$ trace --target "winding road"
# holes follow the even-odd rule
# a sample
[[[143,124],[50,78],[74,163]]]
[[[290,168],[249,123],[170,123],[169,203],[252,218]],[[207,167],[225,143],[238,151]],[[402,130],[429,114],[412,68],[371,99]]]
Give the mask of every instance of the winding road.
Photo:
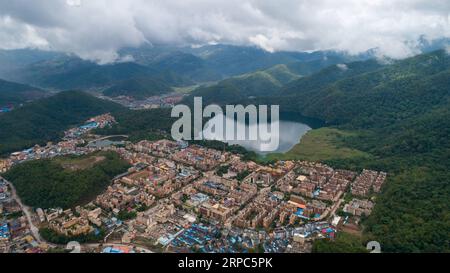
[[[39,233],[39,229],[35,226],[32,220],[32,214],[29,207],[24,205],[21,200],[19,196],[18,196],[15,188],[13,184],[5,179],[1,177],[0,178],[1,179],[3,179],[11,189],[12,197],[18,204],[21,208],[25,215],[29,224],[30,228],[31,231],[36,240],[40,243],[44,242],[41,237]]]
[[[23,203],[18,195],[14,186],[12,183],[0,176],[0,179],[3,179],[10,188],[11,192],[11,198],[15,200],[21,208],[25,215],[27,219],[32,234],[38,243],[45,243],[52,247],[56,247],[57,245],[47,242],[43,239],[39,233],[39,229],[35,226],[32,220],[32,215],[31,208],[23,204]],[[110,246],[122,246],[135,247],[139,251],[145,253],[153,253],[152,251],[146,248],[132,244],[104,244]],[[81,247],[96,247],[100,246],[100,244],[82,244]]]

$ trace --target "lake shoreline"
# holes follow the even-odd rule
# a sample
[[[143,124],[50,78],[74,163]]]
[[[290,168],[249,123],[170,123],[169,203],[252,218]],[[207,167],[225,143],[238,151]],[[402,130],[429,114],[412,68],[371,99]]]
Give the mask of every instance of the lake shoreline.
[[[258,140],[226,140],[224,135],[225,129],[221,132],[217,132],[213,125],[221,121],[217,119],[223,119],[223,124],[230,122],[230,119],[227,119],[225,115],[217,115],[207,122],[203,131],[203,137],[207,140],[216,140],[224,142],[230,145],[238,145],[244,147],[246,150],[254,152],[261,156],[266,156],[273,153],[285,153],[289,151],[302,140],[302,137],[309,131],[314,129],[307,124],[296,121],[293,118],[289,119],[285,119],[285,114],[279,121],[279,134],[275,134],[271,135],[272,141],[279,144],[275,150],[271,151],[264,151],[261,149],[262,145],[267,143],[258,138]],[[237,121],[237,128],[235,136],[235,139],[248,139],[249,132],[252,130],[258,130],[258,126],[266,126],[270,127],[275,124],[267,123],[256,123],[250,124],[247,122],[244,124]],[[245,135],[241,134],[245,131]]]

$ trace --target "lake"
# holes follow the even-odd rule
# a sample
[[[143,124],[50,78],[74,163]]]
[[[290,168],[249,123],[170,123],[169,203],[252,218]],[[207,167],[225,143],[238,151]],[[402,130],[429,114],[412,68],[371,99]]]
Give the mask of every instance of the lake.
[[[261,155],[266,155],[270,153],[283,153],[287,152],[292,149],[295,145],[299,143],[301,139],[308,131],[312,130],[312,128],[306,124],[297,121],[281,120],[279,122],[279,127],[280,131],[279,138],[279,145],[277,150],[270,152],[265,152],[260,150],[261,144],[264,143],[260,140],[250,141],[246,140],[244,141],[240,140],[230,141],[223,140],[223,136],[221,136],[213,131],[211,134],[211,130],[207,129],[212,127],[211,123],[215,122],[219,119],[226,119],[225,115],[218,115],[206,123],[205,128],[203,132],[204,138],[208,140],[220,140],[225,142],[231,145],[238,145],[242,146],[248,150],[253,151]],[[249,130],[257,127],[257,124],[248,124],[238,123],[238,127],[242,128],[245,127],[246,134],[248,135]],[[227,120],[227,122],[232,122],[232,120]],[[267,126],[266,122],[262,126]],[[240,130],[243,132],[244,130]],[[234,139],[238,139],[237,137]]]

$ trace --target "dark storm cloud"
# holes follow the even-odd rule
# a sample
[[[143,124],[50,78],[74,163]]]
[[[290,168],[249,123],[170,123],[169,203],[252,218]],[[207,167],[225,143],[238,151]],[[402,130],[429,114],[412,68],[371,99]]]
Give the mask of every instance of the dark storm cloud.
[[[397,58],[408,56],[417,52],[417,39],[423,35],[430,40],[439,38],[450,37],[450,25],[449,20],[450,2],[442,0],[304,0],[222,0],[218,1],[208,0],[81,0],[80,6],[75,5],[78,0],[1,0],[0,5],[0,48],[35,47],[47,48],[75,53],[85,58],[106,62],[115,61],[118,57],[116,51],[123,46],[137,46],[147,43],[164,43],[184,45],[199,45],[211,43],[227,43],[243,45],[256,45],[269,51],[284,50],[309,50],[334,49],[357,53],[373,48],[378,48],[379,54]]]

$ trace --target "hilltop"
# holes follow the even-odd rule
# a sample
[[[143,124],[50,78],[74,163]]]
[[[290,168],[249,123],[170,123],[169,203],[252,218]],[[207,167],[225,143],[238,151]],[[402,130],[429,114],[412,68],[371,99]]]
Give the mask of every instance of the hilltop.
[[[35,101],[13,111],[2,115],[0,122],[0,154],[13,152],[39,144],[44,144],[48,141],[53,141],[61,137],[64,130],[74,125],[80,124],[89,118],[100,114],[124,110],[124,108],[114,103],[99,99],[80,91],[66,91],[51,97]]]
[[[291,81],[279,88],[271,88],[274,84],[269,77],[263,78],[259,76],[257,81],[264,82],[262,92],[253,98],[247,98],[245,81],[239,78],[204,89],[194,91],[193,95],[202,95],[216,103],[263,104],[279,104],[282,111],[322,120],[327,127],[309,132],[299,145],[285,155],[271,155],[270,159],[289,159],[318,160],[333,166],[358,170],[366,168],[387,171],[390,175],[373,214],[364,224],[367,236],[372,236],[382,244],[385,251],[399,252],[436,251],[448,251],[445,230],[450,230],[449,213],[450,186],[447,182],[450,148],[450,78],[450,57],[443,49],[401,60],[383,62],[372,60],[333,64],[317,72]],[[318,138],[312,141],[311,136]]]
[[[448,251],[445,230],[450,230],[449,213],[450,186],[447,182],[450,149],[450,82],[450,57],[445,51],[441,50],[380,66],[376,65],[362,65],[348,64],[342,76],[336,77],[336,72],[343,67],[332,67],[290,84],[280,91],[281,100],[266,98],[266,102],[279,101],[282,108],[299,112],[303,115],[321,119],[334,128],[349,132],[325,143],[365,152],[372,156],[363,158],[359,157],[354,159],[328,158],[326,162],[338,167],[367,168],[389,171],[388,182],[373,213],[366,223],[366,231],[380,241],[385,251],[400,252],[423,252]]]
[[[15,105],[27,102],[41,98],[45,97],[48,93],[41,89],[27,85],[21,84],[0,79],[0,107],[8,104]]]

